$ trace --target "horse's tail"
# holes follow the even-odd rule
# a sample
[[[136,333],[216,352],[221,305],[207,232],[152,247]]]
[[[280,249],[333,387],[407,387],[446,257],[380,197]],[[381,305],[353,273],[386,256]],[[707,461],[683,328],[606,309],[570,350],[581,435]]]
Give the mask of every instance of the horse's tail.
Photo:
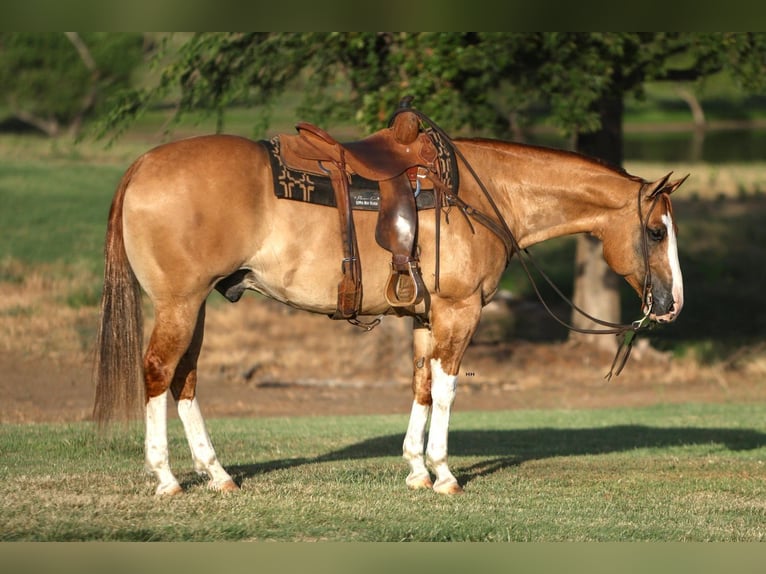
[[[94,419],[102,428],[116,419],[129,420],[141,415],[144,404],[144,387],[142,379],[142,368],[143,324],[141,302],[141,289],[127,258],[124,241],[122,217],[125,192],[139,164],[140,159],[127,170],[119,184],[110,209],[104,251],[105,264],[103,289],[101,303],[101,316],[96,347],[94,369],[95,389]]]

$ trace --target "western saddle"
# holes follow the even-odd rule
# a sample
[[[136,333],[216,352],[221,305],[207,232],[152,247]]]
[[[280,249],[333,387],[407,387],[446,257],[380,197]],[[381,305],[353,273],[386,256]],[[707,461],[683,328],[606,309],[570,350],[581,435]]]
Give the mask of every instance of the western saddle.
[[[428,306],[428,293],[421,276],[416,248],[417,224],[418,220],[414,194],[410,179],[419,169],[418,178],[426,176],[433,182],[438,179],[436,163],[437,151],[429,135],[421,130],[419,115],[410,108],[411,96],[402,100],[388,127],[358,141],[342,144],[321,129],[304,121],[296,125],[298,135],[279,135],[283,163],[293,169],[330,177],[339,215],[344,254],[341,266],[343,276],[338,286],[337,308],[331,318],[355,321],[361,307],[362,291],[361,267],[349,193],[350,178],[354,174],[379,183],[380,205],[375,237],[379,245],[392,253],[391,271],[384,293],[387,303],[399,313],[424,314]]]

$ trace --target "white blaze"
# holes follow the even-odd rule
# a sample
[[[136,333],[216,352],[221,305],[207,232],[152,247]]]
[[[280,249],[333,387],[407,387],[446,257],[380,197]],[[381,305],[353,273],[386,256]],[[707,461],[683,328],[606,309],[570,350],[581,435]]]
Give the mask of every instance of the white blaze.
[[[672,274],[672,295],[675,303],[674,314],[678,316],[684,303],[683,286],[683,279],[678,255],[677,240],[672,220],[669,214],[662,214],[662,220],[666,227],[667,231],[668,261],[670,265]]]

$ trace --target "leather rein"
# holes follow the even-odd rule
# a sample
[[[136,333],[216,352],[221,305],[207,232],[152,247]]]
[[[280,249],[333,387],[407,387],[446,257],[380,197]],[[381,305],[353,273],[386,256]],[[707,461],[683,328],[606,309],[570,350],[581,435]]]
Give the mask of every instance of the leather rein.
[[[648,223],[661,195],[660,191],[654,192],[650,198],[652,203],[645,217],[643,216],[642,195],[646,184],[641,185],[638,192],[638,213],[642,231],[641,249],[644,262],[643,303],[644,315],[639,319],[627,324],[615,323],[596,318],[584,311],[563,294],[553,281],[539,266],[532,257],[528,250],[522,249],[501,214],[491,194],[471,165],[449,136],[426,115],[410,106],[407,110],[414,113],[425,123],[441,135],[460,159],[482,191],[496,218],[490,217],[474,208],[449,190],[438,177],[432,178],[435,188],[448,204],[456,205],[467,219],[471,217],[495,234],[503,243],[506,249],[508,263],[514,254],[518,253],[518,258],[539,300],[548,314],[557,322],[569,330],[585,334],[614,334],[621,340],[610,369],[605,378],[609,380],[622,371],[630,355],[635,338],[638,333],[651,327],[649,316],[653,307],[652,280],[649,260]],[[554,313],[543,297],[529,267],[533,266],[536,271],[563,301],[578,313],[601,327],[588,329],[577,327],[563,320]],[[438,279],[438,263],[439,241],[437,232],[437,274]],[[437,210],[441,207],[443,201],[437,200]]]

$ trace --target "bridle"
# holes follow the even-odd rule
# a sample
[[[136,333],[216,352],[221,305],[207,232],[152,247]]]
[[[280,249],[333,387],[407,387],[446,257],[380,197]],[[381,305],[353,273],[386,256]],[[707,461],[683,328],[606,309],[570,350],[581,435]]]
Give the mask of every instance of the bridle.
[[[443,137],[457,157],[461,160],[481,190],[494,214],[494,219],[475,209],[446,187],[435,173],[431,178],[438,196],[442,196],[436,203],[438,209],[444,204],[457,206],[470,223],[469,217],[486,227],[502,241],[506,250],[508,264],[515,252],[537,296],[548,314],[557,322],[569,330],[585,334],[615,334],[620,342],[610,370],[605,378],[609,379],[620,374],[628,360],[637,334],[652,327],[650,316],[653,309],[653,290],[651,269],[649,258],[648,227],[650,218],[661,196],[665,193],[663,190],[671,174],[666,175],[649,197],[652,202],[644,217],[642,199],[648,183],[644,182],[640,186],[637,194],[638,214],[641,227],[641,249],[644,266],[644,276],[642,294],[642,309],[645,313],[640,319],[624,324],[610,322],[594,317],[577,306],[568,298],[562,292],[534,260],[528,250],[522,249],[500,212],[491,194],[471,165],[449,136],[427,116],[411,107],[406,107],[407,111],[415,113],[420,119]],[[536,271],[563,301],[575,311],[601,327],[588,329],[577,327],[563,320],[554,313],[543,297],[531,271],[530,266]]]

